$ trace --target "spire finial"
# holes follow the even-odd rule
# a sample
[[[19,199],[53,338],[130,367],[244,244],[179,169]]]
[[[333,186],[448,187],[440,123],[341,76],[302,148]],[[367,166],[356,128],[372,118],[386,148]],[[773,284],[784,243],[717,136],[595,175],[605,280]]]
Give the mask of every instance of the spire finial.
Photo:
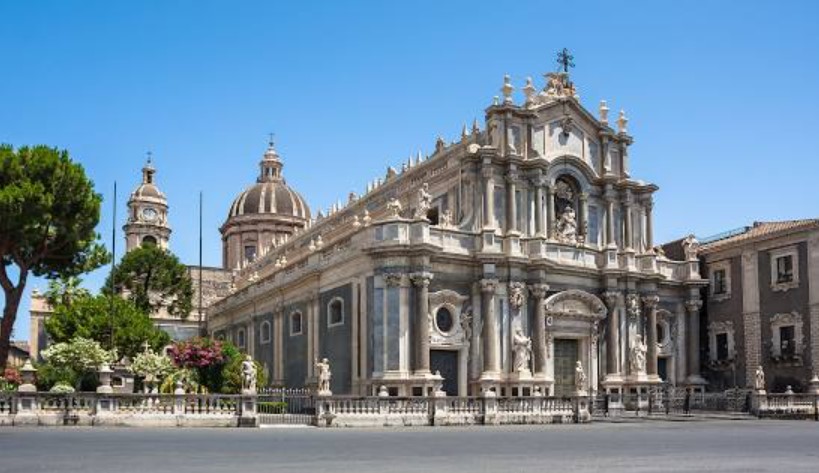
[[[147,160],[147,165],[150,166],[152,165],[152,158],[153,154],[151,150],[149,150],[146,152]]]
[[[269,148],[274,148],[274,141],[275,133],[271,132],[268,135],[269,140],[268,141]]]

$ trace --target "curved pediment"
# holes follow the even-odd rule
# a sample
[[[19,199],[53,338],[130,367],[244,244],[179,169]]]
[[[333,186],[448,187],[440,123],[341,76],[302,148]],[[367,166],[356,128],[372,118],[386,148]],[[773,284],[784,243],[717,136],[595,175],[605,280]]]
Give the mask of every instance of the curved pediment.
[[[549,297],[544,301],[546,314],[557,316],[580,317],[596,318],[601,319],[606,317],[606,306],[597,296],[582,290],[571,289],[557,293]]]

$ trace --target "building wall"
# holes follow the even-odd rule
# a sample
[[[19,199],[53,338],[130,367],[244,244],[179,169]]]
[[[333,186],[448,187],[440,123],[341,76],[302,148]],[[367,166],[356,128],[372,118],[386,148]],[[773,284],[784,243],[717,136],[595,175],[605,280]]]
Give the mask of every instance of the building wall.
[[[705,374],[712,388],[718,390],[736,386],[745,386],[747,382],[745,378],[746,369],[745,362],[745,343],[743,309],[743,292],[742,263],[740,255],[726,258],[714,258],[714,262],[720,262],[727,261],[730,266],[730,297],[719,301],[710,296],[711,287],[706,288],[706,301],[704,315],[701,322],[701,341],[702,353],[701,360],[704,366],[709,367],[709,336],[708,325],[715,322],[732,322],[735,332],[734,337],[735,349],[737,354],[733,366],[723,369],[717,369],[713,366],[705,370]],[[710,266],[706,265],[705,277],[709,277]]]
[[[283,314],[285,318],[282,331],[284,379],[288,387],[300,388],[305,386],[308,376],[308,364],[315,361],[309,359],[308,346],[308,339],[311,335],[312,328],[308,322],[308,304],[304,301],[285,305]],[[291,335],[291,314],[297,311],[302,312],[302,335]]]
[[[353,354],[351,349],[352,343],[352,319],[354,315],[352,311],[352,284],[346,284],[321,293],[319,307],[319,326],[317,327],[319,335],[319,358],[327,358],[332,361],[331,369],[332,373],[331,384],[331,390],[336,394],[350,394],[352,390],[352,360]],[[338,298],[343,302],[343,323],[330,327],[329,322],[329,315],[328,304]]]

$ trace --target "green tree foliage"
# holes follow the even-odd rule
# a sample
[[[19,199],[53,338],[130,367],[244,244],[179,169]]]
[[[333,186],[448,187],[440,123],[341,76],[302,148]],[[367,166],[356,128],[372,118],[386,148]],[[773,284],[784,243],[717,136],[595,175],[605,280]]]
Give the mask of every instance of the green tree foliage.
[[[144,245],[127,253],[115,268],[113,274],[115,291],[120,294],[126,292],[128,297],[142,310],[148,313],[152,313],[164,306],[170,315],[185,317],[189,316],[192,306],[192,282],[185,266],[170,252],[153,245]],[[111,282],[111,274],[102,290],[110,292]]]
[[[154,350],[160,350],[171,341],[168,334],[154,326],[148,316],[131,301],[117,297],[97,296],[77,297],[70,305],[56,304],[53,315],[46,319],[45,326],[49,337],[55,342],[68,342],[78,337],[95,340],[107,349],[111,350],[111,304],[113,298],[114,310],[114,346],[118,357],[127,356],[132,359],[144,350],[145,342]]]
[[[47,363],[42,368],[42,376],[52,376],[55,385],[62,383],[71,385],[76,389],[81,389],[86,377],[96,378],[96,373],[102,365],[113,361],[113,355],[110,351],[106,350],[96,341],[87,338],[77,337],[68,342],[57,343],[44,350],[42,354]]]
[[[88,179],[82,166],[71,161],[67,151],[45,146],[24,147],[16,149],[8,145],[0,145],[0,286],[4,290],[5,300],[0,328],[0,368],[6,364],[10,347],[10,339],[22,295],[29,275],[54,279],[84,273],[107,262],[108,255],[98,243],[95,229],[100,217],[101,196],[94,192],[93,183]]]
[[[59,305],[70,306],[73,301],[90,296],[90,292],[85,288],[81,286],[82,282],[81,278],[73,275],[50,280],[47,291],[44,294],[47,301],[51,307],[56,307]]]

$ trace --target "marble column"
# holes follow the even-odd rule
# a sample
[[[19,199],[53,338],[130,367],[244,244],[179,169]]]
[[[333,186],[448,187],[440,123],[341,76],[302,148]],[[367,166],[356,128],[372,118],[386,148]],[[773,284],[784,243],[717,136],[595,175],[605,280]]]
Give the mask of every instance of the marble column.
[[[615,208],[614,203],[615,203],[613,198],[607,197],[606,200],[607,207],[606,218],[606,242],[607,246],[612,247],[616,246],[615,227]]]
[[[530,286],[530,290],[534,298],[535,306],[535,315],[532,330],[534,350],[534,371],[535,375],[546,376],[546,361],[547,357],[546,348],[545,319],[545,309],[544,302],[546,294],[549,288],[548,284],[534,284]]]
[[[500,373],[500,342],[496,318],[496,314],[494,304],[494,296],[498,283],[498,279],[482,279],[481,284],[482,299],[481,303],[483,331],[483,341],[484,351],[483,355],[484,365],[484,372],[483,377],[496,376]]]
[[[484,181],[484,220],[483,229],[495,229],[494,201],[494,187],[493,170],[490,163],[484,163],[482,174]]]
[[[579,197],[580,204],[579,213],[579,221],[580,225],[579,230],[579,234],[584,242],[588,240],[588,193],[581,193]]]
[[[510,170],[506,177],[507,189],[507,213],[506,217],[507,223],[507,233],[517,233],[517,207],[516,190],[517,172]]]
[[[543,236],[543,186],[541,178],[539,176],[531,181],[535,189],[535,227],[534,236]]]
[[[657,306],[659,302],[659,297],[655,295],[642,296],[643,307],[646,312],[647,322],[647,353],[646,368],[647,374],[651,377],[658,377],[658,351],[657,328]]]
[[[619,313],[617,309],[620,293],[616,291],[606,291],[603,296],[606,305],[608,309],[607,340],[607,353],[606,366],[608,375],[618,375],[620,372],[619,362],[618,358],[620,341],[619,332]]]
[[[688,343],[688,369],[689,381],[698,381],[701,379],[700,372],[700,309],[702,305],[702,301],[697,299],[693,299],[685,302],[686,311],[688,312],[688,330],[686,336]]]
[[[416,302],[415,329],[416,349],[414,370],[416,374],[424,375],[430,373],[430,361],[429,306],[429,285],[433,274],[426,272],[411,274],[411,280],[416,288]]]
[[[649,252],[653,251],[653,200],[650,198],[645,201],[646,227],[646,251]]]
[[[627,197],[623,204],[624,227],[625,239],[623,246],[624,249],[632,249],[633,239],[632,205],[629,197]]]
[[[547,213],[546,230],[546,234],[547,238],[551,239],[554,237],[553,230],[555,222],[554,209],[555,191],[554,186],[547,186],[547,198],[546,207]]]

